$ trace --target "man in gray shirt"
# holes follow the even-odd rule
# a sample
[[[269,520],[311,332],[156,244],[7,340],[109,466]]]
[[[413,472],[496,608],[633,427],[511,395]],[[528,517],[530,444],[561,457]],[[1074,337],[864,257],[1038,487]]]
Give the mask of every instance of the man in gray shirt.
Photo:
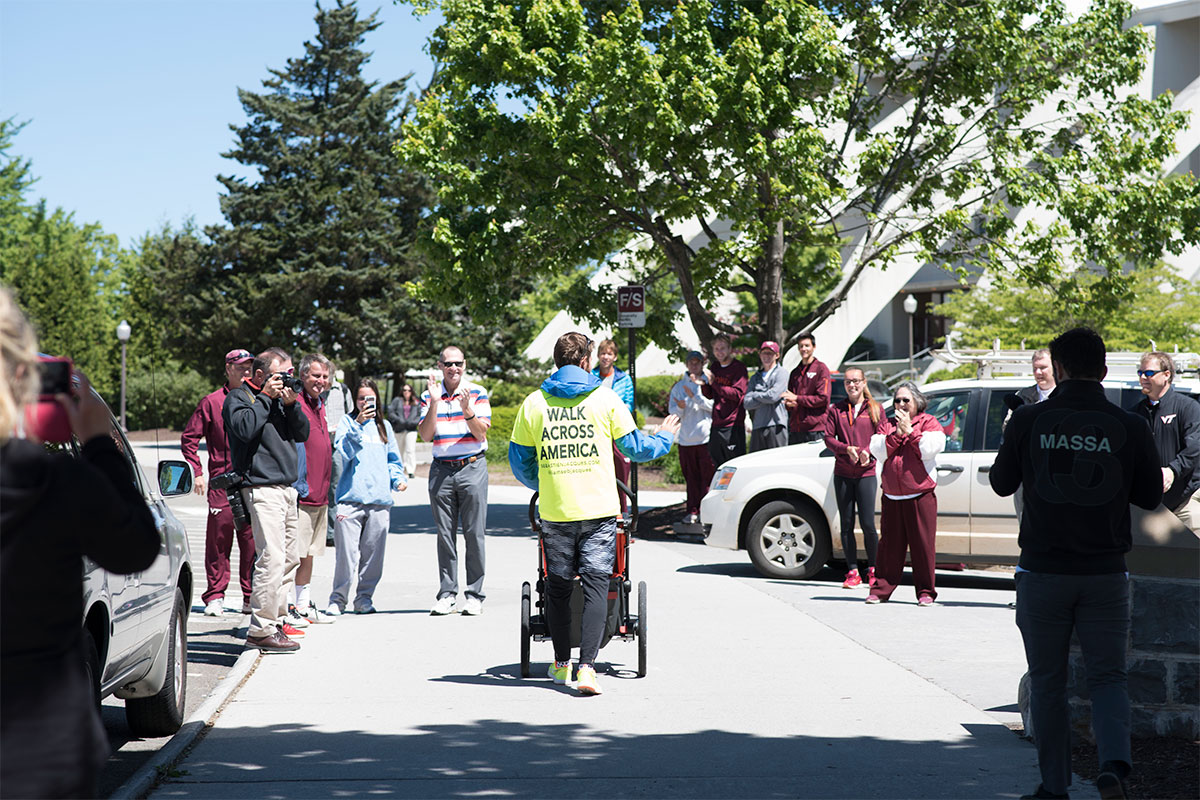
[[[788,445],[787,412],[783,397],[787,389],[788,376],[779,363],[780,347],[775,341],[764,341],[760,347],[759,353],[761,368],[750,380],[743,401],[744,408],[752,415],[752,429],[750,445],[750,452]]]

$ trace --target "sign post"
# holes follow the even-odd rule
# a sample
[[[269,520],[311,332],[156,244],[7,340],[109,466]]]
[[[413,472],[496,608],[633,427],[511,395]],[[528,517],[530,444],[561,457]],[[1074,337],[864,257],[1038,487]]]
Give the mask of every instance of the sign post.
[[[645,287],[638,285],[618,287],[618,328],[627,328],[629,332],[629,349],[628,372],[636,398],[636,358],[637,354],[636,329],[645,327]],[[631,463],[630,490],[636,497],[638,483],[637,464]]]

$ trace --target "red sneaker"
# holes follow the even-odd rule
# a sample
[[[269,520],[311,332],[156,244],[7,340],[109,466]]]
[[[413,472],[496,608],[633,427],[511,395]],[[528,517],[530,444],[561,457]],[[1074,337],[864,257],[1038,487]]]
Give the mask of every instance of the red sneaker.
[[[875,567],[868,567],[868,584],[870,588],[874,588],[876,586]]]
[[[859,586],[863,583],[859,572],[856,568],[848,572],[842,585],[843,588],[854,588]]]
[[[280,625],[280,629],[285,636],[292,639],[303,637],[305,636],[305,632],[287,622],[285,622]]]

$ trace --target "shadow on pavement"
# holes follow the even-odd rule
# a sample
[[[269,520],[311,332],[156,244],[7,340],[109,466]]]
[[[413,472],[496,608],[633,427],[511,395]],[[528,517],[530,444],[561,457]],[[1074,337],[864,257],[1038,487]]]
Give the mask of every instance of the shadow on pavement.
[[[335,732],[305,723],[215,730],[155,793],[159,797],[295,798],[321,796],[358,797],[571,796],[708,797],[903,797],[952,798],[1011,795],[1037,781],[1029,747],[1000,725],[964,725],[965,737],[950,742],[885,740],[872,737],[761,736],[712,729],[686,733],[626,734],[584,724],[529,724],[497,720],[482,720],[468,724],[422,725],[403,735],[355,731]],[[493,685],[507,680],[504,675],[467,676]],[[583,699],[603,705],[604,697]]]
[[[487,519],[487,536],[533,536],[529,526],[527,505],[510,504],[489,504]],[[427,505],[419,506],[392,506],[389,533],[393,534],[434,533],[434,522],[431,510]]]

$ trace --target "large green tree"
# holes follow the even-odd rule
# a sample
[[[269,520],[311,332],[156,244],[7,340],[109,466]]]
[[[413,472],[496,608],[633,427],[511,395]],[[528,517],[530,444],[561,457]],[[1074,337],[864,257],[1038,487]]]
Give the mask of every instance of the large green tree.
[[[10,120],[0,121],[0,281],[14,289],[17,301],[34,326],[43,352],[71,357],[89,376],[97,390],[111,399],[117,384],[115,323],[110,309],[121,252],[116,237],[103,231],[98,224],[77,224],[72,214],[60,208],[49,209],[46,200],[29,198],[29,191],[35,180],[30,162],[10,153],[13,140],[21,126]]]
[[[702,342],[716,330],[788,341],[832,314],[867,267],[886,267],[902,256],[963,268],[971,262],[1017,274],[1088,301],[1111,305],[1127,290],[1121,269],[1200,238],[1200,191],[1193,177],[1164,178],[1160,172],[1184,121],[1167,96],[1146,100],[1128,91],[1143,71],[1149,46],[1143,30],[1123,28],[1131,10],[1126,0],[1098,0],[1074,18],[1062,0],[973,0],[969,2],[749,0],[419,0],[421,9],[439,8],[445,18],[428,45],[440,68],[396,150],[404,161],[427,172],[438,191],[423,291],[434,297],[467,294],[482,310],[499,310],[506,301],[494,290],[522,276],[562,272],[632,252],[628,274],[679,298]],[[782,296],[811,289],[823,276],[806,270],[797,255],[831,243],[841,248],[839,283],[786,324]],[[751,320],[718,320],[712,300],[729,288],[755,295],[757,316]],[[583,316],[611,306],[610,290],[570,292],[569,310]],[[1054,224],[1036,224],[1017,215],[1027,205],[1058,213]],[[661,314],[648,331],[668,345],[670,325]],[[1080,280],[1087,265],[1103,279]]]

